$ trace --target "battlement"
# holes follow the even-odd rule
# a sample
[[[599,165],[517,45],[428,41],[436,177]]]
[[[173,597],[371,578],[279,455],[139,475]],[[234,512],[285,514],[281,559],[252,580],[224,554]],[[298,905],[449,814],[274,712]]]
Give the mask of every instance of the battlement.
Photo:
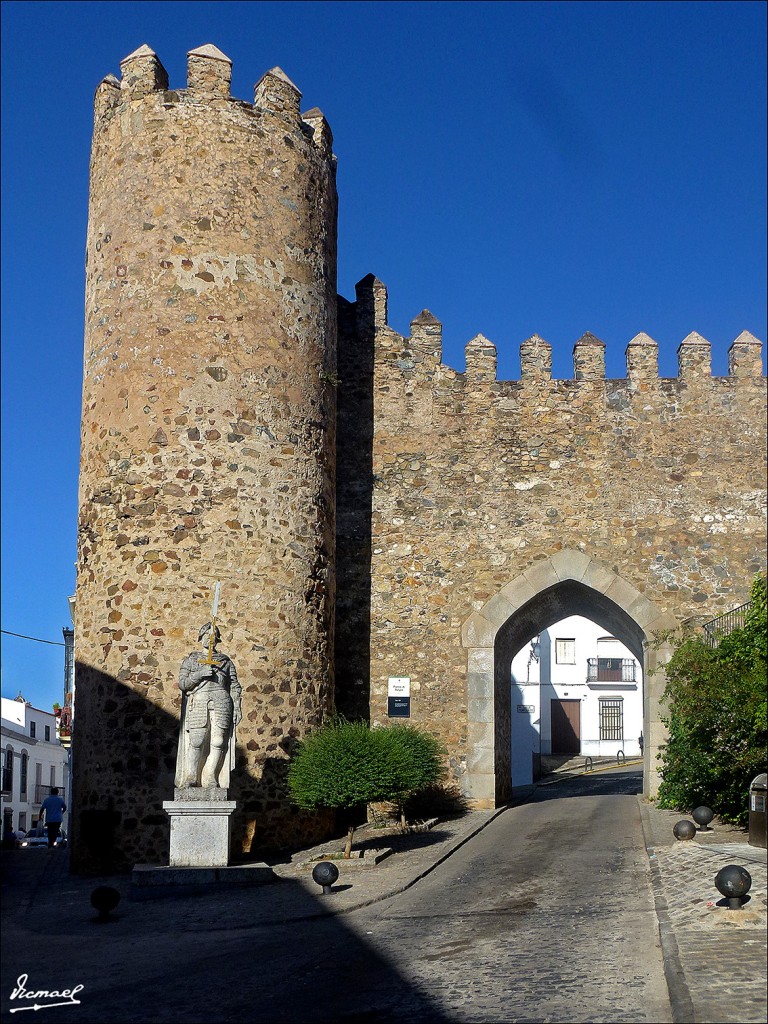
[[[438,370],[469,382],[498,383],[496,345],[480,333],[465,345],[466,371],[461,374],[442,363],[442,323],[428,310],[423,310],[411,323],[411,334],[406,338],[387,325],[387,290],[385,285],[372,275],[368,275],[356,285],[356,302],[348,304],[359,338],[375,336],[377,358],[390,361],[407,376],[418,372],[431,376]],[[639,388],[658,378],[658,343],[647,334],[640,332],[629,341],[625,350],[627,384]],[[687,383],[711,378],[711,343],[694,330],[683,339],[678,348],[678,377],[669,379]],[[576,342],[573,348],[574,382],[596,382],[606,379],[606,343],[587,331]],[[521,383],[527,385],[552,380],[552,346],[536,333],[520,345]],[[762,378],[762,342],[745,330],[733,342],[728,351],[729,378]]]
[[[187,89],[170,90],[168,73],[157,55],[148,45],[144,44],[120,61],[121,78],[108,74],[98,86],[95,96],[95,111],[97,123],[100,119],[111,120],[118,107],[152,98],[161,100],[163,106],[168,108],[181,104],[220,106],[229,104],[251,114],[267,114],[280,118],[290,126],[305,131],[321,149],[329,150],[332,143],[331,131],[322,112],[316,107],[303,116],[300,111],[301,92],[281,68],[275,67],[265,72],[255,85],[252,104],[231,96],[232,60],[214,45],[209,43],[189,51],[187,55]]]

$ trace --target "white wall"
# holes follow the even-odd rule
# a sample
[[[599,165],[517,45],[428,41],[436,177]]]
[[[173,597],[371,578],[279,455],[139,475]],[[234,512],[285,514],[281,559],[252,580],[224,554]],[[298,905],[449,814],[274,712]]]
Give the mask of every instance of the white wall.
[[[531,644],[527,644],[513,659],[511,669],[512,703],[512,786],[528,785],[532,780],[533,754],[551,754],[551,700],[579,700],[581,705],[581,756],[615,756],[620,749],[628,757],[640,756],[639,740],[643,721],[643,691],[642,668],[627,647],[615,638],[608,638],[603,628],[581,616],[571,616],[553,625],[539,636],[539,660],[531,659]],[[626,658],[634,663],[635,682],[587,682],[588,658]],[[623,715],[623,740],[600,740],[600,698],[621,699]],[[565,664],[557,659],[557,639],[574,639],[574,664]]]
[[[57,786],[62,797],[66,800],[69,788],[68,767],[68,753],[57,740],[55,715],[20,701],[2,697],[1,706],[1,731],[2,763],[4,768],[9,751],[12,759],[13,769],[11,790],[2,794],[3,821],[10,813],[13,830],[30,829],[39,817],[41,800],[50,792],[51,786]],[[27,777],[26,792],[21,791],[23,755],[27,758]],[[38,778],[41,792],[35,792]],[[66,829],[68,814],[64,814],[64,825]]]

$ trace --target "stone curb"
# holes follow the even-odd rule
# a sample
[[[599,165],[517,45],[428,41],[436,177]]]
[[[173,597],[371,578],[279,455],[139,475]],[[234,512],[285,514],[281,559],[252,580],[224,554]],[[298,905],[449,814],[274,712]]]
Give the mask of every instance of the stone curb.
[[[692,1000],[681,962],[678,944],[671,922],[652,836],[649,811],[639,796],[637,799],[640,812],[646,850],[648,855],[655,907],[663,956],[665,977],[667,984],[674,1024],[695,1024],[695,1014]]]
[[[383,901],[401,893],[410,888],[444,862],[454,853],[483,830],[489,824],[513,805],[509,804],[495,810],[483,821],[474,826],[464,834],[452,840],[440,855],[415,874],[408,875],[403,881],[394,883],[387,890],[372,897],[360,900],[338,909],[329,904],[321,910],[296,917],[291,917],[291,921],[301,921],[317,919],[331,915],[342,915]],[[407,875],[406,869],[403,874]]]

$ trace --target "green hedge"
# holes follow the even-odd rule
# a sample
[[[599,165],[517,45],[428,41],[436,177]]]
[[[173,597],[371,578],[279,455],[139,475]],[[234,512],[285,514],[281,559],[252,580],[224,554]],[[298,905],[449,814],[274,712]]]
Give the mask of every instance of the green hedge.
[[[758,576],[753,583],[750,608],[744,626],[723,637],[714,649],[698,636],[689,636],[677,641],[674,653],[666,667],[667,685],[663,700],[667,712],[661,716],[669,730],[669,738],[659,755],[661,780],[658,797],[658,806],[689,811],[702,804],[709,806],[725,820],[742,825],[747,824],[749,782],[766,767],[766,577]]]
[[[309,736],[301,745],[288,770],[288,782],[293,801],[301,808],[350,808],[370,803],[387,801],[400,804],[409,796],[439,782],[444,773],[442,748],[433,736],[410,725],[398,725],[387,728],[371,729],[366,723],[334,720]]]

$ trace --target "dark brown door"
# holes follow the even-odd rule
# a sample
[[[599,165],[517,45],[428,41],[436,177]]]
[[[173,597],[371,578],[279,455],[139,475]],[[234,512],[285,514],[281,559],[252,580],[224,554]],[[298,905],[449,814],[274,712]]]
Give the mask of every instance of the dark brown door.
[[[551,699],[551,738],[552,754],[580,753],[580,716],[581,700],[561,700]]]

